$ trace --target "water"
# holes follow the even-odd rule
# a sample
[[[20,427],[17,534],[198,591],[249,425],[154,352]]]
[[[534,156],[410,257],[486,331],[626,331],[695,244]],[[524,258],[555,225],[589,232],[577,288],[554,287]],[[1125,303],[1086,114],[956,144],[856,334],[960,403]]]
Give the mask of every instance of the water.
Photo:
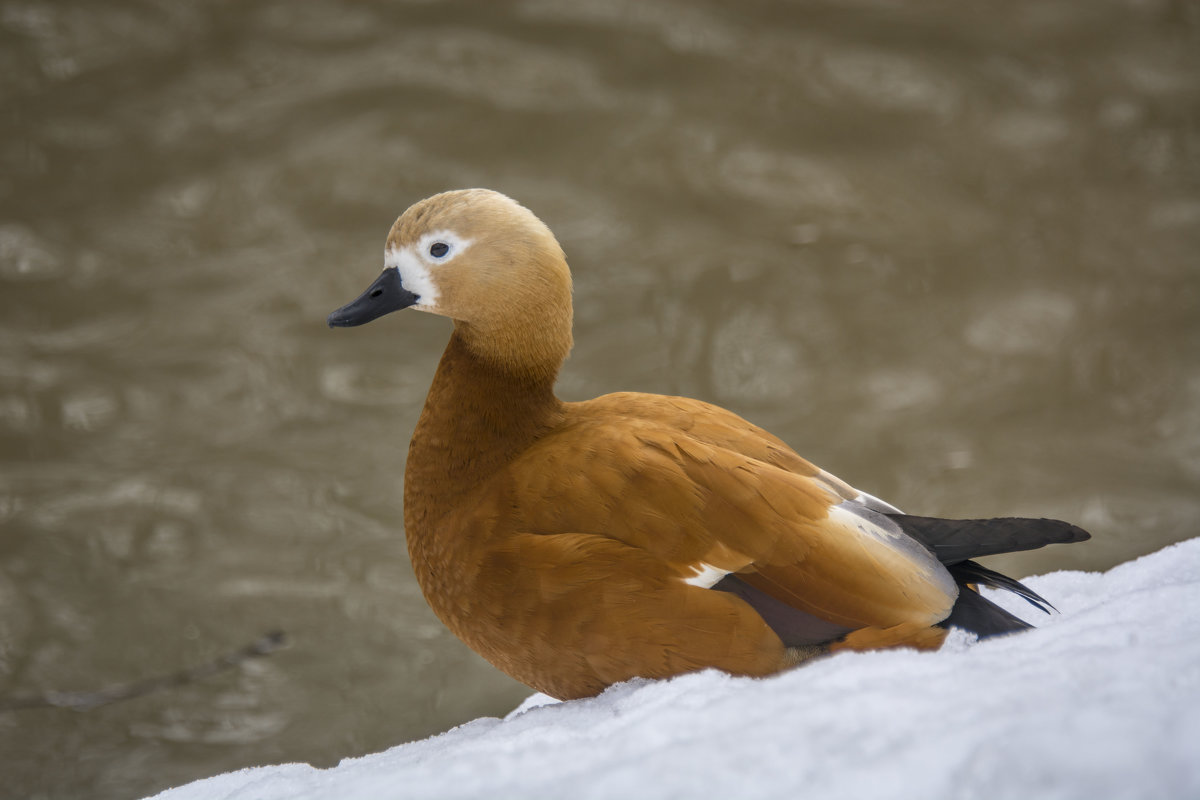
[[[1194,2],[841,3],[593,2],[225,3],[0,1],[0,696],[102,687],[199,663],[282,627],[293,647],[203,682],[83,713],[51,708],[0,713],[0,792],[15,797],[133,797],[204,775],[257,763],[303,761],[326,765],[512,708],[527,693],[454,641],[424,606],[404,553],[399,490],[407,441],[449,328],[444,320],[404,313],[354,331],[327,331],[323,319],[378,274],[387,227],[410,202],[442,189],[482,184],[511,194],[535,210],[559,235],[576,274],[577,346],[559,385],[568,400],[626,388],[714,400],[771,429],[827,469],[917,514],[1062,516],[1094,531],[1092,544],[990,561],[1019,575],[1059,568],[1101,569],[1196,534],[1200,503],[1200,15]]]

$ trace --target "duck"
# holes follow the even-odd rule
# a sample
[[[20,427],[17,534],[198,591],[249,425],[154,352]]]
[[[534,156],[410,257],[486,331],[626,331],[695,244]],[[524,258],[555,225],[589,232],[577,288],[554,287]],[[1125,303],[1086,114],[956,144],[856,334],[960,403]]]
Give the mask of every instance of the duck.
[[[383,271],[360,296],[327,316],[329,327],[353,327],[406,308],[448,317],[454,324],[409,444],[403,489],[403,524],[412,568],[428,604],[449,630],[497,668],[536,690],[562,700],[587,697],[632,678],[661,679],[710,668],[739,676],[765,677],[844,651],[940,648],[952,627],[984,638],[1015,633],[1032,626],[980,594],[979,585],[1009,590],[1047,613],[1051,604],[1023,584],[974,561],[983,556],[1088,540],[1089,533],[1062,520],[1011,518],[953,520],[909,515],[805,460],[779,438],[726,409],[697,399],[622,391],[575,403],[556,397],[555,380],[572,347],[572,281],[565,254],[551,230],[528,208],[496,190],[464,189],[436,194],[413,204],[397,219],[387,236]]]

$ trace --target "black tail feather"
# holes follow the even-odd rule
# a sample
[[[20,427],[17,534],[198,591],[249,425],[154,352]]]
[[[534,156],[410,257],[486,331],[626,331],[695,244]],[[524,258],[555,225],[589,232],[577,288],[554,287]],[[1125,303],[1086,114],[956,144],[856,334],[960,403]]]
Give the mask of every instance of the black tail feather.
[[[897,523],[904,532],[930,549],[940,562],[949,566],[974,558],[1003,553],[1035,549],[1048,544],[1081,542],[1090,538],[1090,534],[1074,525],[1059,520],[1027,518],[1003,518],[954,520],[887,513],[887,517]]]
[[[949,616],[937,625],[945,628],[956,627],[969,631],[982,638],[1017,632],[1031,628],[1032,626],[985,598],[968,586],[960,585],[959,595]]]
[[[1018,581],[968,560],[947,567],[959,587],[959,594],[949,616],[939,624],[943,627],[959,627],[977,634],[981,638],[1006,634],[1028,629],[1032,626],[981,595],[971,586],[980,584],[1010,591],[1020,596],[1043,612],[1048,613],[1054,607],[1041,596]]]
[[[960,585],[972,583],[986,585],[994,588],[1007,590],[1019,595],[1035,607],[1047,614],[1056,608],[1045,599],[1019,581],[987,568],[973,561],[965,561],[947,567],[951,574]]]

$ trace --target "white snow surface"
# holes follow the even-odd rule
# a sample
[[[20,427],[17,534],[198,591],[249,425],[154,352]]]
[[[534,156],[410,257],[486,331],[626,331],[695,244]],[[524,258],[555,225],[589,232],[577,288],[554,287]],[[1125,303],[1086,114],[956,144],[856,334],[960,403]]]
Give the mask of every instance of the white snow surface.
[[[711,670],[659,682],[636,680],[612,687],[597,698],[560,703],[536,694],[504,719],[478,719],[440,735],[322,769],[300,764],[251,768],[202,780],[156,795],[161,800],[263,800],[431,798],[926,798],[1200,798],[1200,542],[1198,537],[1102,573],[1058,572],[1026,580],[1062,612],[1046,617],[1012,595],[989,595],[1040,627],[1030,632],[979,642],[957,630],[939,652],[894,651],[843,653],[768,679],[737,678]]]

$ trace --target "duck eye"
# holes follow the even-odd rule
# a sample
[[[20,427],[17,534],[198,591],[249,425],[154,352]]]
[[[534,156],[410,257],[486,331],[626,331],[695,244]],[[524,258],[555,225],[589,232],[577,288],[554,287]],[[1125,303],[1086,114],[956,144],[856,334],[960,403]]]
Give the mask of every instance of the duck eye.
[[[443,258],[449,251],[449,245],[443,242],[435,242],[430,246],[429,251],[430,255],[435,258]]]

